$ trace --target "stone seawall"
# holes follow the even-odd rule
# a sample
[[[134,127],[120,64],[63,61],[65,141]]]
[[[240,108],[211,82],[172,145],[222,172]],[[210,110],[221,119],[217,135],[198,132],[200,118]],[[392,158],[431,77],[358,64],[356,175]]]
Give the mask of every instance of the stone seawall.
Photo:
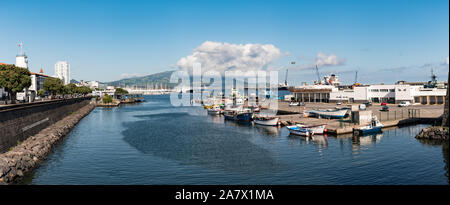
[[[90,97],[86,97],[84,98],[78,98],[64,99],[48,101],[29,103],[11,105],[0,107],[0,153],[3,153],[7,151],[12,147],[25,140],[29,137],[36,134],[43,129],[55,123],[86,105],[90,103]]]
[[[70,132],[70,131],[81,119],[87,115],[94,109],[94,105],[88,104],[72,113],[68,116],[42,130],[38,133],[30,137],[23,142],[13,148],[9,151],[0,155],[0,184],[13,184],[22,178],[26,173],[31,171],[36,166],[51,152],[53,145]]]

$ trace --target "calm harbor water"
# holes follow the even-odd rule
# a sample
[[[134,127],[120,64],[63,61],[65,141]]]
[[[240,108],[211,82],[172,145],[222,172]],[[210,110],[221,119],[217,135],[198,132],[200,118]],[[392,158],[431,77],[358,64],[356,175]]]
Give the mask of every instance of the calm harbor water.
[[[29,184],[300,184],[330,184],[448,184],[448,145],[435,144],[418,141],[414,137],[426,124],[386,130],[382,134],[364,137],[342,136],[318,136],[311,139],[290,136],[286,128],[267,127],[224,121],[223,117],[208,116],[202,107],[172,107],[168,96],[147,96],[144,103],[113,108],[97,108],[82,120],[62,142],[55,147],[54,151],[48,158],[24,183]]]

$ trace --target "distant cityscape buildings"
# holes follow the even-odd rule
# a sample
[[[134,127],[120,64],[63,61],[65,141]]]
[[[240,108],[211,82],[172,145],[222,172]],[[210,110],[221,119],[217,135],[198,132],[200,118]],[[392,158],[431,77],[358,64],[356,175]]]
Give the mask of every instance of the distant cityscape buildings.
[[[27,102],[33,102],[37,96],[39,90],[43,89],[43,84],[46,78],[52,77],[50,75],[45,75],[42,67],[41,66],[39,73],[33,72],[30,71],[31,85],[30,87],[23,90],[23,92],[18,92],[16,98],[17,100]],[[70,65],[65,61],[60,61],[55,64],[55,77],[62,79],[64,84],[70,84]],[[16,60],[15,65],[17,67],[25,68],[29,70],[28,60],[28,56],[23,52],[23,43],[18,43],[19,51],[16,56]],[[8,97],[8,93],[2,88],[0,88],[0,99],[4,100]],[[7,64],[5,63],[0,63],[1,64]]]
[[[58,61],[55,65],[55,77],[56,77],[62,80],[64,85],[66,85],[70,83],[70,66],[68,62],[66,61]]]

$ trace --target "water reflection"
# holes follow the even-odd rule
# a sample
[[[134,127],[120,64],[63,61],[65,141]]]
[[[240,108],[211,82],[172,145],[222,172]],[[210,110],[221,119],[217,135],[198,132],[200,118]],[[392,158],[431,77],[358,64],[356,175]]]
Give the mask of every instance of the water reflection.
[[[267,126],[254,124],[253,127],[259,132],[265,135],[275,136],[279,136],[280,134],[280,128],[275,126]]]
[[[271,152],[250,142],[251,135],[244,128],[244,131],[233,128],[233,126],[246,127],[251,128],[251,124],[227,123],[218,124],[209,122],[210,118],[201,118],[184,113],[171,113],[167,114],[143,115],[136,116],[145,120],[129,123],[123,123],[126,129],[122,133],[126,142],[141,152],[162,158],[176,161],[182,164],[198,166],[209,169],[217,169],[228,172],[237,172],[243,174],[251,174],[260,173],[282,169],[283,165],[273,158]]]
[[[377,134],[368,135],[362,136],[353,136],[352,139],[352,144],[358,147],[365,146],[367,146],[375,144],[380,141],[383,136],[383,133],[379,133]]]
[[[328,147],[328,137],[325,133],[325,135],[315,135],[308,137],[295,135],[289,134],[288,136],[291,147],[295,146],[295,144],[298,144],[302,146],[311,144],[316,146],[317,147],[317,151],[321,152],[322,150]]]

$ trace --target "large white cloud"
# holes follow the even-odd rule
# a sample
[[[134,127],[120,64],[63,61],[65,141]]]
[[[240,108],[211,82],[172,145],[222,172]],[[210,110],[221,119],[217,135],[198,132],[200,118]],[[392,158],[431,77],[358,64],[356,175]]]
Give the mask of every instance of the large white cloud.
[[[299,65],[294,67],[295,69],[304,70],[310,69],[314,69],[316,65],[320,68],[323,67],[327,67],[340,66],[345,64],[345,59],[340,58],[336,55],[332,53],[328,55],[321,52],[319,52],[313,61],[312,58],[309,63]]]
[[[323,53],[319,52],[316,58],[315,64],[318,66],[336,66],[343,65],[345,61],[346,60],[340,59],[334,54],[327,55]]]
[[[191,55],[181,58],[176,65],[181,69],[187,71],[191,71],[194,63],[201,63],[202,71],[213,70],[223,73],[224,71],[231,70],[237,70],[246,71],[251,70],[255,71],[268,69],[271,63],[283,55],[278,48],[271,44],[235,44],[216,42],[206,41],[198,47],[194,49],[193,53]]]

